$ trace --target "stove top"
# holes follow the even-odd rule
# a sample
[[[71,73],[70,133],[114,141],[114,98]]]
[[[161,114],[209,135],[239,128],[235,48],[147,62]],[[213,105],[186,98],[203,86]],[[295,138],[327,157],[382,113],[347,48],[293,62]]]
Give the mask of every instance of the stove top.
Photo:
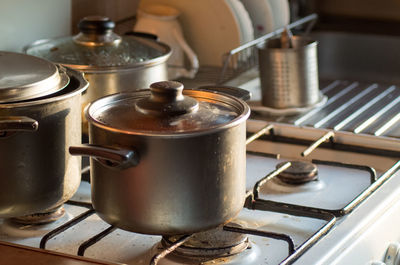
[[[90,184],[84,180],[73,198],[64,205],[65,215],[53,223],[41,225],[17,224],[8,220],[0,220],[0,240],[8,242],[70,254],[117,264],[316,264],[367,264],[374,260],[383,260],[389,243],[400,239],[400,230],[396,224],[400,216],[400,177],[398,173],[400,153],[400,142],[393,138],[343,132],[255,120],[249,120],[247,124],[248,130],[247,175],[247,197],[245,206],[236,218],[224,226],[212,231],[191,235],[185,235],[168,238],[133,233],[112,227],[100,219],[90,205]],[[299,183],[287,182],[289,169],[299,161],[307,166],[313,165],[310,171],[318,177]],[[304,167],[297,170],[295,174],[302,174]]]

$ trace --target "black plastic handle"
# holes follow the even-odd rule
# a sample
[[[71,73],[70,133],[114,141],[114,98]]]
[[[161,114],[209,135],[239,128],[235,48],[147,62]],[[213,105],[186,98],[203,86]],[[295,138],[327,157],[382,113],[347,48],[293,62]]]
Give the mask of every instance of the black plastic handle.
[[[105,166],[113,168],[125,169],[139,165],[140,158],[137,151],[114,147],[108,146],[104,146],[89,144],[83,144],[79,146],[69,146],[69,154],[77,156],[89,156],[94,158]]]

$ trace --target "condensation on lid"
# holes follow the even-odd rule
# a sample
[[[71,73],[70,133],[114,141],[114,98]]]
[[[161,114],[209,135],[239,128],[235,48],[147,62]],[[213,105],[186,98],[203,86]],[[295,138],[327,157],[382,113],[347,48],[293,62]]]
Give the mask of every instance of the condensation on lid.
[[[92,46],[87,46],[81,45],[75,42],[72,37],[67,37],[38,41],[29,46],[26,50],[26,53],[46,59],[50,61],[59,63],[73,67],[76,66],[82,66],[90,69],[95,68],[126,67],[134,67],[139,64],[168,55],[170,52],[170,48],[164,44],[150,39],[141,38],[133,36],[124,36],[118,45]]]
[[[184,90],[184,95],[194,98],[198,101],[199,107],[197,111],[175,116],[155,116],[143,113],[137,110],[135,103],[139,100],[150,96],[150,91],[146,90],[142,90],[134,92],[115,95],[95,101],[89,108],[87,115],[89,117],[97,123],[119,130],[135,133],[152,134],[189,133],[208,130],[228,124],[240,116],[248,116],[240,101],[224,95],[220,95],[210,92],[194,90]]]

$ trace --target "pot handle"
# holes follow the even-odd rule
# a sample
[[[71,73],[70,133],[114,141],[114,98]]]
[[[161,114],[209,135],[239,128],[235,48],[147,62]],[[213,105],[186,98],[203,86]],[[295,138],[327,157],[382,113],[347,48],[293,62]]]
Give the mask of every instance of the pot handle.
[[[157,35],[145,32],[131,31],[129,31],[124,34],[124,35],[128,36],[132,36],[144,38],[150,39],[156,41],[160,40],[159,39]]]
[[[35,120],[31,118],[24,116],[8,116],[6,117],[0,117],[0,137],[2,137],[7,136],[16,132],[33,132],[38,130],[39,125],[38,121]]]
[[[228,86],[202,86],[195,89],[198,90],[202,90],[219,93],[224,93],[237,98],[241,99],[245,101],[249,100],[251,97],[251,92],[247,90],[236,87]]]
[[[140,159],[138,151],[131,150],[115,147],[107,147],[98,145],[90,144],[83,144],[79,146],[73,146],[69,147],[69,154],[77,156],[88,156],[93,157],[102,164],[108,167],[123,169],[129,168],[138,165]]]

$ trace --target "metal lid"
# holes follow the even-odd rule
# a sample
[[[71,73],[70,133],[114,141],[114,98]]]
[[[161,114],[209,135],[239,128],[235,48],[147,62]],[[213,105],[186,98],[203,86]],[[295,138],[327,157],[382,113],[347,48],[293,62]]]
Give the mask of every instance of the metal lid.
[[[64,37],[53,39],[36,41],[24,49],[26,53],[43,58],[54,62],[63,64],[79,70],[102,70],[112,68],[130,68],[153,62],[163,62],[167,60],[171,52],[170,47],[151,38],[137,37],[129,35],[122,37],[114,33],[113,29],[115,25],[109,18],[98,16],[84,17],[78,24],[80,33],[72,37]]]
[[[95,123],[99,126],[108,127],[108,129],[117,130],[123,133],[134,134],[159,135],[182,133],[189,133],[206,131],[227,126],[234,126],[236,123],[248,118],[250,110],[247,104],[240,99],[224,94],[220,94],[215,92],[196,90],[183,90],[183,86],[181,83],[172,81],[163,81],[152,84],[149,89],[111,95],[93,102],[87,110],[86,115],[88,120]]]
[[[9,103],[26,100],[34,99],[52,94],[62,89],[67,86],[69,82],[69,78],[64,69],[46,60],[32,56],[18,53],[0,51],[0,103]]]

